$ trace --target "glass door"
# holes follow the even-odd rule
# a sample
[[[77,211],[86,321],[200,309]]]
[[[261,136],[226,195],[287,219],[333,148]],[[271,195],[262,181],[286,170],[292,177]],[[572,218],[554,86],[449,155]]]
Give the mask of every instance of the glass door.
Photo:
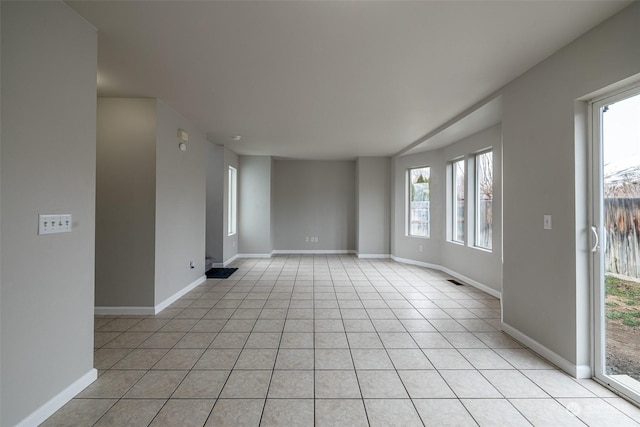
[[[640,403],[640,88],[636,88],[597,101],[592,104],[592,157],[591,170],[593,195],[591,208],[592,226],[592,273],[595,329],[594,350],[595,378],[617,391]]]

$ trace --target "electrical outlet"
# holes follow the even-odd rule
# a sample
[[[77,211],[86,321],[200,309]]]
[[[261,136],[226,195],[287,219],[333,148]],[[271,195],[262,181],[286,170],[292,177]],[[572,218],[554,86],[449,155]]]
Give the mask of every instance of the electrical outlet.
[[[309,238],[307,235],[305,238],[305,242],[309,242]]]
[[[418,252],[422,253],[424,249],[423,245],[419,245],[418,248]]]
[[[72,231],[72,214],[41,214],[39,216],[38,235],[61,233],[68,232]]]

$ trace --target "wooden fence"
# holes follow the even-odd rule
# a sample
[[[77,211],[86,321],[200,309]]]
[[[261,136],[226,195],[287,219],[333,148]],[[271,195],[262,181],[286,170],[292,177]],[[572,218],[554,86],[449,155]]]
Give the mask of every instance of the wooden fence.
[[[604,228],[605,268],[607,272],[633,277],[640,278],[640,198],[605,198],[604,203]]]

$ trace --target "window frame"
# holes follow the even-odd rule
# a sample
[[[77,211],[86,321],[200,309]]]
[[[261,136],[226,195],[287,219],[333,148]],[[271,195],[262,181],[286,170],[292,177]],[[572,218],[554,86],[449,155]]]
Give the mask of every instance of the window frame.
[[[430,214],[430,202],[431,188],[430,184],[431,174],[431,166],[425,165],[423,166],[411,167],[406,169],[406,218],[405,216],[406,222],[405,233],[407,237],[430,239],[430,234],[431,217]],[[413,184],[411,179],[412,171],[421,169],[428,169],[428,175],[427,180],[428,190],[426,230],[426,235],[412,234],[412,205],[411,207],[412,199],[412,186]]]
[[[491,227],[491,236],[489,240],[489,247],[483,246],[479,243],[480,225],[479,219],[481,202],[480,198],[482,194],[480,187],[482,181],[480,176],[481,168],[479,160],[481,156],[491,154],[491,186],[492,194],[491,201],[493,206],[494,199],[493,195],[494,191],[494,185],[495,181],[494,176],[494,157],[493,146],[474,153],[474,181],[473,185],[474,191],[474,228],[473,233],[474,237],[473,242],[473,247],[477,249],[489,252],[493,252],[493,227]]]
[[[228,166],[228,195],[227,199],[228,205],[228,236],[234,236],[237,232],[237,169],[232,166]]]
[[[449,241],[456,244],[464,245],[468,234],[466,217],[467,207],[466,189],[467,185],[467,165],[466,158],[464,156],[453,159],[449,163],[451,184],[448,192],[451,199],[449,216],[450,220],[450,237]],[[457,167],[458,163],[462,164],[462,199],[463,203],[461,215],[459,216],[457,201],[458,190],[457,180],[458,176]],[[462,218],[462,237],[458,236],[458,218]]]

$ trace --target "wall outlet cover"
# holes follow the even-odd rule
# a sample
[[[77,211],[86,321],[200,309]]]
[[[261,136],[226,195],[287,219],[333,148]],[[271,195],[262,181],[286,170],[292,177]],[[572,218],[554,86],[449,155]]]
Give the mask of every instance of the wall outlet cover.
[[[38,235],[72,232],[72,214],[39,214]]]

